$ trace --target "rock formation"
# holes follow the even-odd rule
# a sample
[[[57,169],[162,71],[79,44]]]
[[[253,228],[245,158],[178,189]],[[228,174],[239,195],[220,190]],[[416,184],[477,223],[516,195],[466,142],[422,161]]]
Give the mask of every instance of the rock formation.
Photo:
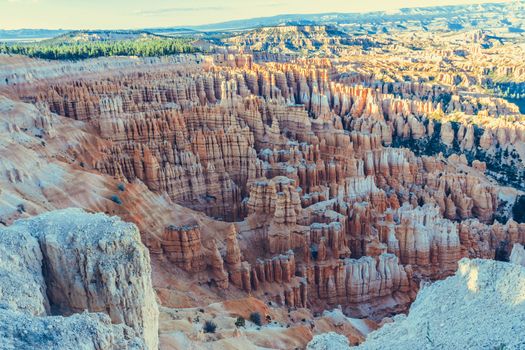
[[[357,349],[383,349],[386,343],[392,349],[423,348],[441,347],[450,348],[493,348],[505,343],[506,347],[518,349],[523,346],[523,340],[515,334],[522,334],[525,330],[521,321],[525,306],[523,302],[523,289],[525,285],[525,269],[519,265],[480,259],[472,260],[464,259],[459,262],[458,272],[453,276],[423,288],[411,308],[408,316],[402,315],[394,317],[394,322],[385,325],[377,331],[370,333],[366,341]]]
[[[457,262],[460,258],[460,241],[457,230],[456,225],[449,221],[439,218],[438,209],[427,204],[414,210],[408,206],[402,206],[398,211],[400,225],[395,228],[397,240],[399,241],[399,251],[400,261],[404,264],[410,264],[418,271],[424,275],[436,277],[441,274],[446,275],[453,273],[457,267]]]
[[[53,348],[77,348],[95,350],[99,349],[132,350],[140,350],[146,348],[143,340],[134,333],[133,329],[123,324],[112,324],[108,315],[100,313],[87,313],[77,314],[67,317],[57,316],[35,317],[26,313],[9,310],[0,310],[0,321],[2,325],[0,329],[0,338],[3,349],[32,349],[43,350]]]
[[[513,245],[512,251],[510,257],[510,262],[516,264],[520,265],[525,266],[525,251],[523,245],[517,243]]]
[[[99,84],[99,79],[81,79],[74,75],[60,85],[52,80],[18,85],[15,92],[23,99],[37,99],[38,105],[68,117],[88,121],[98,132],[96,149],[79,150],[77,155],[91,170],[112,176],[124,183],[142,182],[154,193],[167,195],[170,200],[219,218],[241,222],[217,234],[206,229],[206,221],[191,213],[186,220],[157,219],[148,226],[130,212],[130,218],[137,220],[145,232],[143,239],[154,255],[224,290],[231,284],[244,291],[264,295],[289,306],[312,305],[315,309],[342,302],[361,315],[354,306],[366,302],[378,309],[385,298],[395,297],[399,309],[410,302],[417,285],[411,278],[442,278],[453,273],[460,256],[489,256],[497,241],[485,248],[469,226],[452,222],[474,218],[485,224],[491,223],[498,207],[497,188],[469,167],[462,158],[419,157],[409,150],[382,146],[398,140],[397,129],[410,125],[409,136],[419,140],[427,136],[424,123],[408,115],[396,120],[396,108],[403,115],[403,108],[428,108],[398,105],[375,107],[384,97],[364,85],[348,86],[343,82],[330,82],[326,71],[334,68],[329,61],[313,60],[309,69],[288,63],[259,64],[246,62],[241,56],[223,61],[216,55],[213,65],[172,64],[167,71],[158,70],[154,61],[142,76],[130,68],[123,76],[107,72],[107,80]],[[9,182],[22,181],[24,174],[10,169]],[[368,125],[362,115],[375,116],[380,124]],[[266,74],[283,74],[288,78],[270,79]],[[65,93],[77,102],[65,105]],[[150,96],[150,84],[157,86],[156,95]],[[337,97],[340,102],[323,98],[323,94]],[[454,171],[458,164],[467,170],[463,173]],[[175,84],[168,89],[163,82],[172,80]],[[165,103],[179,106],[168,109],[161,108]],[[519,231],[513,243],[523,242]],[[263,251],[255,252],[246,240]],[[41,124],[52,132],[48,122]],[[364,284],[359,291],[352,286]],[[283,99],[297,105],[283,104]]]
[[[1,302],[4,308],[1,315],[7,328],[1,329],[2,343],[16,346],[65,346],[77,341],[89,348],[145,348],[158,349],[158,310],[152,285],[149,255],[140,240],[138,231],[135,226],[101,214],[88,214],[78,209],[69,209],[41,215],[32,219],[18,221],[13,225],[2,230],[0,246],[4,257],[2,267]],[[15,337],[20,332],[31,332],[25,336]]]
[[[204,270],[206,266],[206,262],[204,259],[204,253],[201,240],[201,235],[198,226],[194,225],[177,226],[171,225],[165,229],[161,244],[164,256],[169,260],[188,272],[196,272]]]
[[[334,332],[326,333],[314,336],[314,338],[308,343],[307,350],[327,350],[331,349],[336,350],[345,350],[350,348],[348,340],[345,336],[338,334]]]
[[[434,36],[420,35],[386,20],[384,28],[356,27],[352,20],[346,27],[370,33],[351,35],[335,26],[281,26],[224,35],[224,43],[199,41],[207,52],[158,58],[113,57],[73,62],[59,62],[0,55],[0,226],[55,209],[77,207],[118,216],[136,224],[151,256],[153,281],[166,323],[164,344],[184,341],[171,328],[183,332],[190,344],[204,347],[206,342],[221,341],[201,332],[202,322],[224,314],[224,310],[199,312],[200,307],[253,298],[273,310],[257,308],[280,318],[283,330],[267,330],[275,342],[266,343],[248,330],[237,329],[231,315],[217,320],[221,329],[215,337],[257,339],[257,346],[275,345],[283,336],[288,347],[304,347],[308,338],[323,331],[326,320],[299,321],[340,305],[346,315],[376,319],[407,310],[422,283],[452,276],[461,257],[521,260],[519,245],[525,244],[525,224],[521,222],[519,200],[525,177],[525,126],[518,107],[491,90],[516,94],[521,86],[502,87],[501,82],[525,77],[518,46],[506,41],[497,44],[488,32],[440,32]],[[0,285],[6,303],[40,316],[80,314],[83,310],[107,313],[114,323],[129,325],[111,331],[142,337],[147,344],[155,343],[150,327],[156,315],[143,308],[154,303],[148,280],[147,255],[138,245],[136,229],[131,229],[133,238],[104,238],[106,229],[92,235],[93,239],[75,240],[76,234],[91,231],[72,222],[60,227],[72,236],[47,231],[52,226],[35,219],[40,228],[19,241],[25,253],[10,262],[10,269],[29,278]],[[143,307],[124,312],[132,301],[139,301]],[[191,315],[191,322],[180,318],[177,313]],[[17,289],[24,298],[12,297]],[[124,289],[129,282],[138,289]],[[131,266],[121,270],[122,261]]]

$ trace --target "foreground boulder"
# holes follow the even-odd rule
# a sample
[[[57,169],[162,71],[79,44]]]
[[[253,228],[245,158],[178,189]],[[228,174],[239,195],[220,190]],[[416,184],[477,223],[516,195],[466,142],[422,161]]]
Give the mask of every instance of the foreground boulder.
[[[513,349],[525,349],[525,267],[515,264],[488,260],[474,259],[476,260],[461,259],[456,275],[421,289],[407,316],[402,315],[394,317],[395,321],[370,334],[365,342],[358,348],[363,349],[492,349],[498,348]]]
[[[151,281],[150,259],[146,248],[142,245],[137,228],[132,224],[124,223],[120,219],[102,214],[89,214],[79,209],[66,209],[41,215],[32,219],[19,221],[9,227],[0,229],[0,344],[6,344],[4,348],[73,348],[76,343],[83,349],[158,349],[158,309]]]
[[[37,317],[19,312],[7,310],[0,310],[0,349],[4,350],[21,349],[46,350],[50,349],[121,350],[141,350],[146,348],[144,341],[138,336],[133,329],[123,324],[112,324],[110,319],[106,314],[98,313],[88,313],[76,314],[68,317],[56,316]]]
[[[345,350],[350,348],[348,339],[344,336],[333,332],[324,333],[319,335],[314,336],[312,340],[308,343],[307,350]]]

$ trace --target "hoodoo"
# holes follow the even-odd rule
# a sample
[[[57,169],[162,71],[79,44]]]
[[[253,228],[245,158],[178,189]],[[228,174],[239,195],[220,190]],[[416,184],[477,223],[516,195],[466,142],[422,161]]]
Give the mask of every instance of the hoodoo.
[[[320,14],[275,16],[219,23],[216,7],[190,3],[186,8],[158,9],[155,0],[139,8],[126,18],[129,8],[110,13],[116,2],[78,2],[64,10],[74,23],[87,28],[125,25],[155,27],[141,30],[3,30],[1,26],[22,27],[27,23],[0,22],[0,348],[5,349],[252,349],[330,349],[360,346],[365,349],[434,349],[523,348],[522,268],[525,263],[525,81],[524,50],[525,7],[519,2],[404,9],[369,13],[350,13],[352,2],[329,9],[334,1],[269,6],[250,3],[249,11],[299,13],[318,8]],[[62,27],[52,0],[31,4],[55,27]],[[10,21],[27,1],[0,2],[0,11]],[[248,4],[222,4],[240,16]],[[195,12],[200,24],[209,16],[214,25],[191,26]],[[184,16],[169,16],[165,13],[184,12]]]

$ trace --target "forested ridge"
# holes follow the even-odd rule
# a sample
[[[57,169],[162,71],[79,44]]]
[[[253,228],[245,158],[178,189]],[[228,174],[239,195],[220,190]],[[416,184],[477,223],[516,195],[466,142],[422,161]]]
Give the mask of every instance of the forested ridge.
[[[191,39],[179,38],[153,38],[151,39],[136,39],[112,41],[98,41],[57,43],[52,41],[35,43],[14,44],[0,43],[0,53],[7,54],[18,54],[45,59],[60,60],[74,60],[98,57],[117,56],[138,56],[142,57],[161,56],[182,53],[191,53],[199,51],[196,47],[192,46]]]

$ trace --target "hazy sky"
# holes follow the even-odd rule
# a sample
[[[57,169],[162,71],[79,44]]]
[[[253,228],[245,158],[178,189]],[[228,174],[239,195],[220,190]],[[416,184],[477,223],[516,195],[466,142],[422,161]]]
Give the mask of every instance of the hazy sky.
[[[359,12],[396,9],[403,7],[445,5],[488,2],[499,2],[497,1],[469,0],[303,0],[156,0],[0,0],[0,29],[33,28],[95,29],[100,28],[108,29],[123,28],[159,27],[204,24],[237,19],[258,17],[289,13],[353,12]]]

